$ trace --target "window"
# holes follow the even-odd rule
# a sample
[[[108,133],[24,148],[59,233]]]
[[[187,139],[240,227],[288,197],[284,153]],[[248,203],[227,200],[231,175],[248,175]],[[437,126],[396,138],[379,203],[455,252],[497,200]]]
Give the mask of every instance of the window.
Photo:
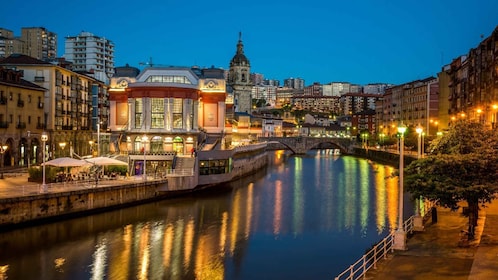
[[[151,101],[151,128],[164,128],[164,99],[162,98],[152,98]]]
[[[28,124],[31,124],[31,116],[28,116]]]
[[[139,98],[135,99],[135,128],[139,128],[142,127],[143,108],[143,102],[142,98]]]
[[[179,128],[179,129],[183,128],[183,100],[180,98],[175,98],[173,101],[173,128]]]

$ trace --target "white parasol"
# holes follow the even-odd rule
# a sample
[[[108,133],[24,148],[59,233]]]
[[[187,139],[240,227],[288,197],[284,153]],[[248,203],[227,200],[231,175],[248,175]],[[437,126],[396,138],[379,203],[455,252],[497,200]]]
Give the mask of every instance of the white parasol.
[[[60,167],[80,167],[89,164],[86,162],[78,159],[67,157],[61,157],[59,158],[53,159],[45,162],[41,165],[46,165]]]
[[[85,162],[96,165],[103,166],[121,165],[128,166],[128,163],[123,161],[107,157],[96,157],[94,158],[90,158],[84,159]]]

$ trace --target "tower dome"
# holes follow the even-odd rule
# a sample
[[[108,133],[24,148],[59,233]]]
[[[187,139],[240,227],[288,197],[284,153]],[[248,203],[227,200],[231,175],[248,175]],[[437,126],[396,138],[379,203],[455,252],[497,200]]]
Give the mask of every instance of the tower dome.
[[[241,38],[241,32],[239,32],[239,38],[237,46],[237,51],[230,63],[230,66],[250,66],[249,60],[247,58],[244,53],[243,46]]]

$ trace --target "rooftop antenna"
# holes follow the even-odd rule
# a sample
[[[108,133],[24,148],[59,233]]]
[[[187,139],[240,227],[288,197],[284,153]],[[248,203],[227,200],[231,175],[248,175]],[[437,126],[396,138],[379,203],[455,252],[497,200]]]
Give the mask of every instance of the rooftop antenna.
[[[139,65],[143,66],[145,65],[149,67],[153,67],[154,65],[152,59],[152,57],[150,57],[148,62],[139,62]]]

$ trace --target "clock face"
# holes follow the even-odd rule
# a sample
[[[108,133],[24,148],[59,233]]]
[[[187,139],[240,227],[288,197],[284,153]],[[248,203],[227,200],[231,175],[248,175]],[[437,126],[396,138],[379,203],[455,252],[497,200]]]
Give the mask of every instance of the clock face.
[[[122,88],[126,88],[128,85],[128,81],[123,79],[124,80],[122,80],[118,82],[118,87]]]

